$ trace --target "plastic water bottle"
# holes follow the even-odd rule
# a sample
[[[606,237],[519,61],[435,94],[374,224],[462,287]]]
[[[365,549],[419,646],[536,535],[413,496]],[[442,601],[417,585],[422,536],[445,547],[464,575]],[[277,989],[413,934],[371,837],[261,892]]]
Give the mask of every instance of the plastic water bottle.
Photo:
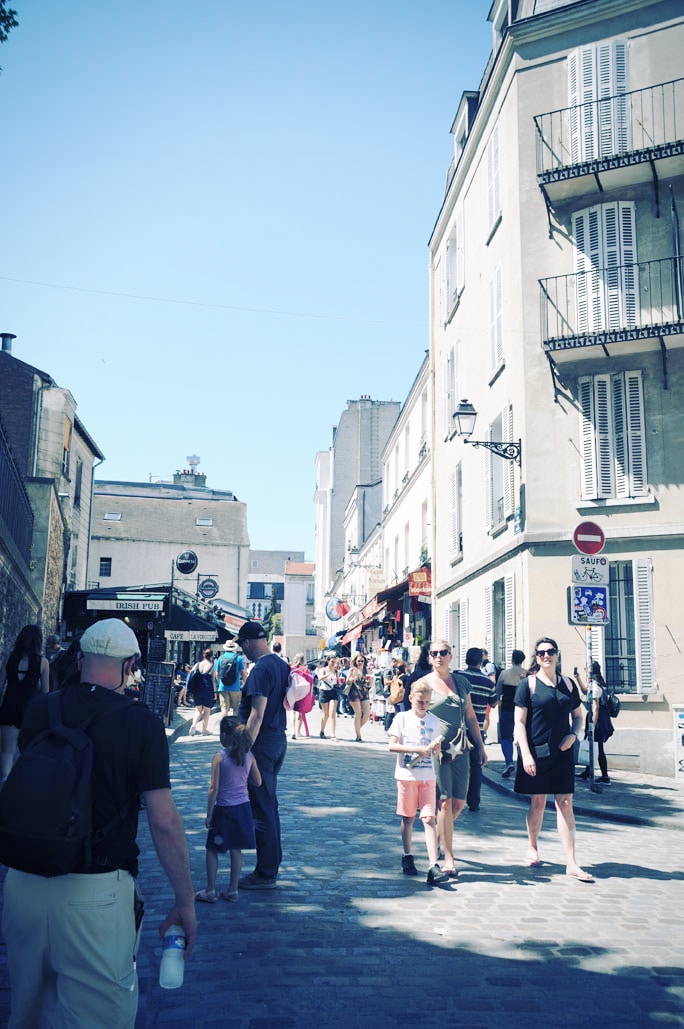
[[[166,989],[180,988],[183,984],[185,962],[184,955],[186,944],[185,932],[181,926],[171,925],[167,929],[162,941],[162,955],[159,978],[159,986]]]

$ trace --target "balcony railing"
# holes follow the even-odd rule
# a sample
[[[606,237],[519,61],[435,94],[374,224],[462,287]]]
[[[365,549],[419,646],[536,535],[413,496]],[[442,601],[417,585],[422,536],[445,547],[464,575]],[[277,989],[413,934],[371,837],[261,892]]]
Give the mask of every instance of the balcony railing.
[[[541,332],[544,350],[555,351],[623,340],[675,335],[684,332],[684,305],[682,292],[684,267],[682,258],[678,257],[589,270],[540,280]]]
[[[552,182],[592,173],[601,169],[640,163],[684,153],[684,78],[596,100],[533,117],[536,130],[536,160],[537,174],[540,182]]]
[[[3,427],[0,422],[0,514],[6,525],[12,539],[23,559],[28,564],[30,560],[34,517],[29,498],[21,476],[16,465]]]

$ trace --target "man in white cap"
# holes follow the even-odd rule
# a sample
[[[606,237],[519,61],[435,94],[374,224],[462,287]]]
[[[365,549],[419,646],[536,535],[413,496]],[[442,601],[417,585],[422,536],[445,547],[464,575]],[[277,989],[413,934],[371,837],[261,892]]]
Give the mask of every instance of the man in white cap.
[[[69,1025],[92,1029],[133,1029],[139,1000],[135,960],[139,937],[134,909],[139,850],[136,844],[139,802],[145,806],[155,848],[176,897],[159,935],[171,924],[182,925],[187,937],[186,958],[195,940],[196,920],[188,850],[183,825],[170,793],[168,743],[162,723],[145,705],[130,702],[124,694],[124,686],[140,652],[134,632],[120,619],[96,621],[81,637],[79,659],[81,683],[68,688],[61,696],[61,719],[66,726],[80,726],[92,718],[86,729],[93,742],[93,832],[109,827],[101,839],[95,837],[90,864],[70,874],[49,878],[8,868],[4,890],[3,931],[7,944],[12,1006],[9,1026]],[[28,711],[19,738],[20,750],[47,726],[47,697],[35,699]]]
[[[284,699],[288,687],[289,665],[270,651],[264,629],[260,622],[249,620],[241,626],[236,641],[249,661],[254,663],[246,681],[238,714],[253,742],[252,751],[262,776],[262,785],[256,788],[250,787],[250,800],[254,817],[256,841],[256,865],[254,870],[240,880],[240,888],[258,890],[275,888],[282,857],[281,837],[277,795],[277,777],[285,757],[287,747]]]

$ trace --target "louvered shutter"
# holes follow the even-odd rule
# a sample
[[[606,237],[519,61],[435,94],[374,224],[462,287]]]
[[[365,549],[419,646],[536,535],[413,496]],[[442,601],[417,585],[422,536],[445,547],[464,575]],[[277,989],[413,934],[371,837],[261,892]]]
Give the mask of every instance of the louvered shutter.
[[[491,230],[498,217],[501,209],[500,192],[499,142],[499,128],[497,124],[492,131],[487,149],[488,202],[488,225]]]
[[[645,496],[648,491],[648,483],[646,461],[646,448],[643,397],[642,371],[624,372],[627,426],[628,426],[629,466],[629,482],[630,496],[634,497]]]
[[[503,360],[503,325],[502,321],[503,311],[502,282],[502,267],[498,265],[490,277],[489,287],[490,345],[490,371],[494,372],[499,366]]]
[[[619,204],[620,248],[621,281],[620,285],[621,295],[621,328],[634,328],[640,321],[639,286],[639,270],[637,258],[635,206],[633,202],[624,202]]]
[[[579,379],[578,385],[581,410],[580,432],[581,452],[581,495],[583,499],[595,499],[597,491],[595,434],[594,425],[594,393],[592,377],[584,377]]]
[[[451,605],[448,604],[444,609],[443,620],[443,634],[445,642],[451,643]]]
[[[468,600],[464,599],[459,602],[459,655],[458,668],[465,668],[465,659],[468,646]]]
[[[447,264],[445,251],[443,252],[434,273],[439,283],[439,321],[442,326],[446,325],[447,321]]]
[[[597,497],[601,499],[609,498],[614,495],[613,427],[611,413],[611,385],[610,376],[606,375],[594,376],[594,398],[597,482],[598,486]]]
[[[452,472],[449,478],[450,496],[450,547],[449,551],[451,559],[459,554],[459,534],[460,530],[458,514],[458,500],[459,476],[460,466],[457,466]]]
[[[577,276],[576,293],[576,323],[578,333],[596,332],[604,328],[604,292],[601,270],[604,258],[602,242],[603,238],[603,226],[600,207],[595,206],[576,213],[573,217],[573,234],[575,242],[575,264]]]
[[[442,382],[441,386],[442,392],[442,399],[443,437],[446,441],[451,435],[451,416],[449,390],[448,386],[450,371],[450,351],[442,357],[441,366],[441,370]]]
[[[598,661],[601,665],[605,678],[605,630],[603,626],[587,626],[587,638],[588,650],[590,642],[591,648],[591,661]]]
[[[642,693],[656,692],[657,686],[652,579],[652,561],[648,558],[633,561],[633,574],[635,586],[635,625],[637,684],[637,690]]]
[[[484,491],[485,515],[485,529],[488,533],[494,523],[494,518],[492,508],[492,455],[489,450],[485,450]],[[488,426],[484,435],[488,442],[491,438],[491,428]]]
[[[513,575],[507,575],[504,580],[505,620],[505,644],[504,667],[512,660],[511,654],[515,646],[515,607],[514,584],[515,580]]]
[[[630,497],[630,482],[626,409],[625,400],[625,386],[623,376],[618,374],[611,378],[613,432],[614,436],[615,497]]]
[[[493,655],[493,586],[489,585],[485,587],[485,647],[490,655]]]
[[[464,218],[463,205],[460,205],[456,212],[456,299],[464,288],[465,280],[464,234]]]
[[[503,488],[504,518],[512,516],[514,512],[514,476],[515,462],[507,459],[504,464],[503,477]],[[511,405],[507,405],[502,411],[501,416],[501,423],[504,429],[503,442],[511,442],[513,439],[513,414]]]

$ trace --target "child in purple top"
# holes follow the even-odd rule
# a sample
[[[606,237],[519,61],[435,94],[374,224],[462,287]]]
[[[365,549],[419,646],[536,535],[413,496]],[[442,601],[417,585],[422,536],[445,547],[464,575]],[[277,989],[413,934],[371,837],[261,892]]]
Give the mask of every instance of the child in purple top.
[[[228,890],[221,891],[220,896],[227,901],[238,901],[238,884],[242,866],[242,849],[255,849],[255,835],[253,817],[248,795],[248,782],[257,787],[261,785],[262,777],[250,750],[252,741],[244,726],[235,717],[223,716],[220,725],[220,740],[223,748],[212,760],[205,826],[209,829],[206,845],[207,888],[196,893],[195,900],[213,904],[217,898],[215,889],[219,853],[230,852],[230,881]]]

